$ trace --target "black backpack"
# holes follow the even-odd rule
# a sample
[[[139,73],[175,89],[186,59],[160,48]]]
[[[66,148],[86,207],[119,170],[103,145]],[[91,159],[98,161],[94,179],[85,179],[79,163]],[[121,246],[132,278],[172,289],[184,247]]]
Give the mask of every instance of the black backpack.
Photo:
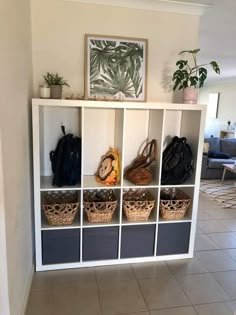
[[[60,187],[66,185],[75,185],[81,181],[81,139],[78,137],[72,135],[74,134],[65,134],[65,126],[61,126],[64,136],[59,140],[55,150],[50,152],[50,157],[53,175],[53,179],[52,184]]]
[[[193,157],[192,152],[190,147],[187,143],[187,139],[184,137],[180,138],[175,136],[170,144],[166,148],[163,153],[162,169],[161,184],[164,185],[177,185],[182,183],[188,179],[192,175],[193,169]]]

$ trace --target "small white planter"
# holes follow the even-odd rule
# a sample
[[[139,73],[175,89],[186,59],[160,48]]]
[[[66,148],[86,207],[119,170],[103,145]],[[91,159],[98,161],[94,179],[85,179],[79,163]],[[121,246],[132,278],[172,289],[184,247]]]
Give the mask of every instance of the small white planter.
[[[183,103],[186,104],[197,104],[198,98],[198,88],[192,87],[188,87],[183,89]]]
[[[46,85],[41,85],[39,89],[39,92],[40,98],[46,98],[46,99],[50,98],[50,87]]]

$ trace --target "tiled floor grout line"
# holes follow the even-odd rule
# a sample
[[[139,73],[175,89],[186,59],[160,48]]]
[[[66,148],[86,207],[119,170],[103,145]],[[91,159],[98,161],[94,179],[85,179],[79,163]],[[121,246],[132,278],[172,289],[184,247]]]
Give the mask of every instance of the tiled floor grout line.
[[[136,274],[135,274],[134,269],[133,271],[135,275],[136,280],[137,280],[139,287],[140,290],[144,299],[146,305],[149,312],[150,314],[150,311],[158,311],[163,310],[174,309],[186,307],[193,306],[193,305],[186,294],[184,290],[180,284],[178,280],[176,275],[173,273],[171,269],[166,262],[167,261],[163,261],[165,264],[167,268],[170,272],[170,274],[161,274],[158,276],[173,276],[173,277],[176,281],[182,290],[188,301],[189,301],[190,305],[176,306],[178,307],[174,306],[161,308],[149,310],[147,303],[143,294],[138,280],[140,279],[136,278]],[[139,280],[143,280],[148,279],[154,279],[152,278],[143,278]],[[133,269],[133,267],[131,263],[131,268]],[[198,274],[200,273],[195,273]],[[124,315],[126,315],[125,313]]]
[[[170,274],[174,276],[174,274],[166,261],[164,261],[165,264],[167,268],[170,273]]]
[[[96,267],[94,267],[95,278],[96,282],[97,290],[99,303],[101,314],[101,315],[105,313],[103,313],[103,308],[102,307],[100,294],[98,282],[96,270]]]
[[[138,285],[140,291],[146,306],[149,314],[150,314],[150,313],[147,302],[142,291],[140,284],[137,277],[136,278],[136,274],[132,265],[131,263],[130,265],[132,270],[136,281]]]
[[[219,270],[215,271],[209,271],[206,266],[204,266],[204,265],[200,260],[200,259],[194,256],[194,258],[198,260],[201,265],[203,265],[204,269],[205,267],[206,269],[208,272],[208,273],[213,274],[211,273],[226,272],[230,272],[235,271],[236,273],[236,269]],[[210,250],[204,250],[204,251],[202,250],[195,253],[198,253],[202,252],[215,251],[223,251],[226,249],[214,249]],[[236,262],[229,254],[225,253],[225,255],[228,257],[226,258],[230,258],[233,262]]]
[[[191,306],[193,306],[193,305],[188,296],[186,293],[186,292],[182,286],[178,279],[178,276],[177,275],[173,275],[175,280],[176,280],[178,284],[187,298],[190,303]]]
[[[127,313],[117,313],[114,315],[131,315],[144,313],[148,313],[150,315],[150,311],[148,310],[144,311],[137,311],[130,313],[131,312]]]
[[[190,300],[190,302],[193,307],[198,305],[202,305],[216,303],[220,303],[230,301],[232,300],[228,293],[224,290],[224,288],[217,282],[219,281],[216,281],[220,286],[225,293],[230,299],[231,300],[216,301],[212,302],[196,303],[192,304]],[[181,288],[187,297],[188,299],[188,297],[185,290],[184,289],[179,282],[176,276],[176,280],[179,284]],[[216,280],[211,274],[209,271],[208,274],[209,274],[214,278],[212,279]]]
[[[196,313],[196,314],[200,315],[197,311],[195,307],[195,305],[193,305],[193,308]]]
[[[232,296],[228,293],[227,293],[220,283],[218,281],[213,275],[212,273],[218,273],[216,272],[212,272],[211,274],[212,276],[215,280],[221,287],[226,293],[228,295],[230,299],[230,300],[234,300],[234,298],[232,298]],[[225,271],[219,271],[222,272],[229,272],[236,271],[236,270],[229,270]]]
[[[221,303],[232,302],[236,300],[228,300],[226,301],[222,301],[218,302],[220,301],[212,302],[208,302],[200,304],[194,304],[193,307],[195,311],[198,315],[202,315],[200,313],[199,314],[195,307],[198,306],[204,305],[208,305]]]
[[[160,276],[174,276],[172,277],[176,280],[180,287],[183,291],[184,294],[188,300],[190,304],[191,305],[186,305],[175,307],[177,306],[164,308],[158,309],[153,309],[148,311],[161,310],[172,309],[184,307],[192,306],[192,304],[185,292],[182,288],[171,269],[166,262],[167,261],[162,261],[166,264],[165,265],[170,272],[170,274],[160,274]],[[136,278],[138,283],[139,287],[142,293],[141,287],[140,287],[138,279]],[[147,279],[154,279],[152,278],[142,278],[142,280]],[[144,296],[144,300],[146,304],[147,305],[144,295],[143,298]],[[131,267],[133,268],[132,265]],[[143,295],[143,293],[141,294]],[[136,274],[135,276],[136,277]]]
[[[136,277],[135,273],[133,269],[132,264],[129,264],[131,268],[134,275],[134,281],[135,279],[137,283],[143,298],[146,306],[147,308],[147,310],[145,311],[133,311],[131,314],[130,312],[128,313],[124,312],[126,313],[120,313],[115,315],[126,315],[140,313],[145,313],[145,312],[150,314],[146,301],[144,297],[141,289],[139,285],[138,279]],[[103,313],[100,297],[98,281],[97,277],[96,268],[94,268],[95,275],[97,287],[99,300],[99,303],[102,314],[104,314],[104,311]],[[123,279],[120,281],[129,281],[129,279]]]
[[[229,299],[231,300],[216,301],[208,302],[200,303],[196,303],[192,305],[194,307],[195,306],[208,305],[220,303],[223,303],[235,301],[236,300]],[[223,313],[222,315],[224,315]]]

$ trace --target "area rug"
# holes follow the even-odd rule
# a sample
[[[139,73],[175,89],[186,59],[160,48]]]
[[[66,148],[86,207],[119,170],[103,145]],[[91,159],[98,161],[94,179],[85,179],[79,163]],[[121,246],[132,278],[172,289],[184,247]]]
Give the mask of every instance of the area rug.
[[[201,180],[200,187],[200,191],[209,195],[210,199],[215,201],[219,204],[224,208],[236,208],[236,182],[234,181],[226,180],[222,183],[221,184],[221,180]]]

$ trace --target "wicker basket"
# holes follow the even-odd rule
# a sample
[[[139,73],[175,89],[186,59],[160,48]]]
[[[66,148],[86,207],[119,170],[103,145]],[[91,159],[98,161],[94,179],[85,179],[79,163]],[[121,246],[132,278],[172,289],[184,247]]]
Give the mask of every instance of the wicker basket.
[[[53,192],[48,192],[43,195],[42,203],[42,207],[49,224],[52,225],[68,225],[72,224],[75,218],[79,205],[78,198],[78,194],[74,191],[51,191]]]
[[[160,199],[160,215],[162,219],[167,220],[171,220],[182,219],[184,216],[190,205],[191,201],[190,197],[187,194],[180,190],[176,190],[175,193],[175,199]]]
[[[83,205],[85,213],[86,211],[87,218],[90,223],[106,223],[110,222],[117,206],[117,200],[115,195],[113,191],[111,190],[102,190],[98,191],[90,190],[86,190],[88,191],[84,191],[84,200]]]
[[[155,201],[155,200],[151,194],[147,191],[143,189],[135,189],[133,190],[131,189],[124,193],[123,198],[123,209],[126,217],[128,221],[134,222],[141,221],[147,221],[154,207]]]

